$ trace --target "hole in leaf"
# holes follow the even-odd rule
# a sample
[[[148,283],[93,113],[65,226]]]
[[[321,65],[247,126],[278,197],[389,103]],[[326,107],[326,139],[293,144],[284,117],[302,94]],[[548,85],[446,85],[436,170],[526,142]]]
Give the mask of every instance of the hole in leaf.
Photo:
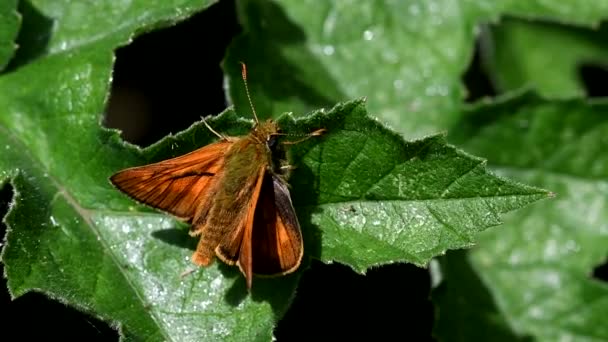
[[[3,332],[3,336],[18,336],[22,340],[38,340],[41,336],[46,340],[53,340],[64,341],[68,340],[83,341],[119,341],[119,333],[104,322],[51,299],[40,293],[28,293],[12,301],[6,292],[2,294],[1,305]],[[24,324],[31,321],[36,327],[24,328]],[[2,285],[6,288],[5,279]]]
[[[434,316],[432,303],[428,300],[430,288],[430,277],[427,270],[408,264],[394,264],[370,269],[365,276],[357,274],[346,266],[338,264],[327,265],[317,261],[313,261],[310,268],[303,275],[291,306],[276,328],[274,334],[278,341],[305,340],[384,340],[405,339],[419,341],[432,341],[431,333]]]
[[[464,102],[474,102],[484,97],[493,97],[497,94],[495,89],[483,66],[481,57],[482,53],[482,49],[481,38],[478,38],[475,44],[475,48],[471,62],[469,65],[462,78],[462,82],[464,83],[467,90],[467,95]]]
[[[608,282],[608,258],[604,263],[594,268],[592,276],[597,279],[606,282]]]
[[[579,73],[581,81],[582,82],[588,97],[603,97],[608,96],[608,88],[605,81],[608,76],[608,64],[600,64],[584,63],[579,68]]]
[[[117,50],[111,92],[106,111],[105,126],[120,129],[125,140],[145,147],[168,134],[184,130],[203,116],[217,114],[226,108],[226,101],[223,88],[223,74],[220,65],[228,45],[240,30],[237,20],[234,1],[220,1],[207,9],[174,26],[144,34],[134,39],[132,43]]]
[[[47,47],[52,34],[54,23],[53,19],[45,16],[29,1],[19,1],[17,10],[21,17],[21,26],[15,42],[18,48],[7,66],[5,72],[11,72],[28,63],[34,60],[47,52]]]

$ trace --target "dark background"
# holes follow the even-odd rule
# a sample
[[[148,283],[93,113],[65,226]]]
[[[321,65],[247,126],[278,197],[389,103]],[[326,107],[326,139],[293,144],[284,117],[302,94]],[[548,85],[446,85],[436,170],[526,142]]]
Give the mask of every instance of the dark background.
[[[171,132],[175,133],[185,129],[202,116],[220,113],[227,105],[223,89],[223,76],[220,64],[229,43],[240,31],[235,12],[234,1],[222,1],[207,10],[176,26],[140,36],[130,45],[117,50],[113,86],[107,109],[105,125],[123,130],[124,138],[142,146],[147,146]],[[371,269],[366,276],[357,275],[347,267],[337,264],[327,265],[315,261],[303,276],[294,301],[284,318],[278,322],[275,332],[278,341],[329,339],[366,339],[381,340],[397,336],[416,341],[432,341],[431,333],[434,317],[433,306],[429,299],[430,279],[427,270],[407,264],[388,265]],[[4,278],[0,282],[0,312],[3,318],[0,324],[3,336],[18,336],[22,340],[43,336],[46,340],[67,339],[117,341],[119,334],[105,323],[37,293],[29,293],[11,302]],[[497,95],[481,66],[478,51],[462,79],[469,91],[467,101]],[[608,92],[602,81],[607,77],[607,70],[597,65],[580,65],[580,75],[590,97],[603,96]],[[0,190],[0,218],[5,215],[12,196],[10,184]],[[594,276],[608,281],[608,266],[604,265],[595,269]],[[6,227],[0,223],[0,241],[4,241]]]

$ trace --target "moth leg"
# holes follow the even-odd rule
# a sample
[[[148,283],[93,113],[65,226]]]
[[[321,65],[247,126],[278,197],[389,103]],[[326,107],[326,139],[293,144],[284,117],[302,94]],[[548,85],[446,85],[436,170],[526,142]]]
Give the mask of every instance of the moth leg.
[[[274,172],[273,173],[276,177],[280,177],[282,179],[288,179],[290,176],[292,171],[296,169],[297,167],[292,165],[286,164],[287,163],[283,164]]]
[[[190,269],[188,269],[184,271],[180,274],[180,278],[184,278],[188,276],[196,271],[196,269],[192,268]]]

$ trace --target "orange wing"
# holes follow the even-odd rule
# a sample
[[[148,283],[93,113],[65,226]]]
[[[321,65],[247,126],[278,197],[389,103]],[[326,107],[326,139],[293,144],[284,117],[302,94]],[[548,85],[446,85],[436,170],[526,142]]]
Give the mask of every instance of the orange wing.
[[[229,140],[223,140],[206,146],[184,155],[171,159],[148,165],[126,169],[115,174],[109,179],[116,187],[134,199],[151,206],[185,219],[193,219],[198,202],[213,183],[215,179],[214,175],[222,170],[224,162],[224,154],[235,141]]]
[[[234,225],[235,228],[223,237],[215,250],[217,256],[225,262],[232,265],[237,262],[241,271],[245,276],[248,288],[251,288],[253,275],[252,260],[252,230],[254,222],[254,217],[261,193],[266,171],[267,170],[263,167],[258,171],[256,183],[248,204],[244,209],[241,215],[237,216],[238,221]]]
[[[268,174],[265,179],[256,210],[251,247],[252,245],[253,273],[268,276],[288,274],[296,270],[300,264],[303,254],[303,245],[300,227],[290,197],[289,191],[284,181],[276,176]]]

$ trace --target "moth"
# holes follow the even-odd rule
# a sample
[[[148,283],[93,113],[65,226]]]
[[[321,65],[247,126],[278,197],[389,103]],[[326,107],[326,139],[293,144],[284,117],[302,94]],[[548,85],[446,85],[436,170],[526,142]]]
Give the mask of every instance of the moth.
[[[218,141],[181,156],[152,164],[125,169],[111,176],[110,180],[113,185],[132,198],[142,203],[169,213],[190,223],[190,235],[200,237],[191,261],[200,266],[209,266],[216,256],[229,265],[237,265],[245,278],[248,289],[252,287],[253,275],[274,276],[289,274],[299,267],[303,254],[303,244],[300,226],[292,203],[287,180],[291,166],[287,164],[285,145],[299,142],[278,142],[279,137],[285,135],[274,120],[259,122],[248,91],[246,66],[242,62],[242,76],[255,123],[248,136],[230,137],[216,132],[203,120],[208,129],[220,138]],[[306,138],[323,134],[326,130],[320,129],[308,134]]]

